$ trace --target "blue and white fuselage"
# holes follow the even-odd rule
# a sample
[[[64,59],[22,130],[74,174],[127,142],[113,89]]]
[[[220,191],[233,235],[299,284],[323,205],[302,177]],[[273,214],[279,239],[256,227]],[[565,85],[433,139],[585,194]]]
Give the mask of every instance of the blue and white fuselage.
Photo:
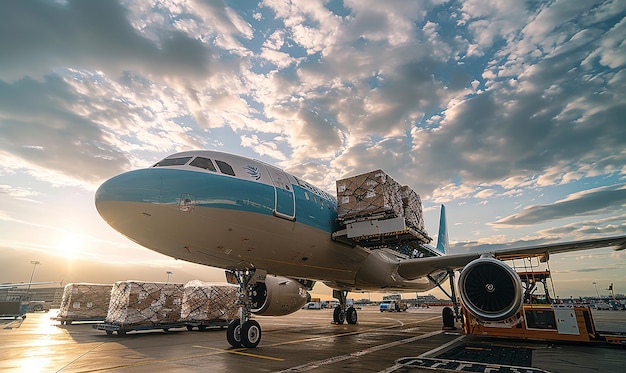
[[[349,290],[395,289],[425,291],[435,286],[432,278],[442,279],[432,272],[430,280],[422,273],[419,277],[407,278],[398,273],[398,265],[403,259],[389,250],[371,250],[358,246],[352,246],[333,241],[330,234],[339,229],[337,221],[337,202],[335,197],[280,169],[256,160],[230,154],[212,151],[192,151],[173,154],[152,167],[123,173],[105,182],[96,193],[96,206],[102,217],[114,228],[132,240],[150,249],[175,258],[205,265],[227,269],[260,268],[269,274],[321,281],[336,289]],[[442,255],[437,249],[425,244],[424,249],[428,256]]]

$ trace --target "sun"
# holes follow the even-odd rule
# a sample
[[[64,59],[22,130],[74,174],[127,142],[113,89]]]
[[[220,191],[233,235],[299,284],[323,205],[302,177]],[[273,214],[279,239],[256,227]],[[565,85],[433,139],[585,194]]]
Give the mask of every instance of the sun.
[[[59,243],[58,248],[59,253],[68,258],[75,258],[83,247],[83,241],[82,236],[78,234],[73,232],[67,232]]]

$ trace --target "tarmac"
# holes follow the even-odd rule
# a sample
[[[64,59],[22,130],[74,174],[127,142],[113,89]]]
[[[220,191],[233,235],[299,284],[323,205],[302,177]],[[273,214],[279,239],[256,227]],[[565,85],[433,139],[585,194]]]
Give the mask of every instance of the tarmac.
[[[626,368],[626,347],[597,344],[579,344],[503,339],[463,335],[460,330],[442,331],[441,308],[415,309],[399,313],[380,313],[377,307],[364,307],[358,311],[359,322],[355,325],[332,325],[332,310],[302,310],[283,317],[256,317],[262,328],[262,341],[256,349],[232,348],[226,341],[224,328],[210,328],[204,331],[181,328],[165,331],[161,329],[133,331],[124,336],[111,335],[93,328],[94,323],[75,323],[64,325],[51,319],[52,313],[28,313],[25,319],[0,320],[0,371],[15,372],[195,372],[203,371],[220,372],[422,372],[445,371],[502,372],[624,372]],[[597,330],[626,332],[626,311],[594,311]]]

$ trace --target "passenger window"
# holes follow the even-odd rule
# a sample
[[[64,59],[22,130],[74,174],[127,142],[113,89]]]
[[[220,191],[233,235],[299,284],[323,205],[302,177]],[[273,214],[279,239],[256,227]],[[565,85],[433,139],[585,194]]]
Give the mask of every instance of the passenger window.
[[[175,158],[165,159],[161,161],[154,165],[154,167],[174,166],[179,165],[184,165],[192,158],[190,157],[181,157],[179,158]]]
[[[310,198],[307,192],[305,190],[304,194],[305,198],[307,201],[311,199]]]
[[[211,160],[207,158],[201,157],[196,157],[189,165],[216,172],[216,169]]]
[[[228,164],[222,161],[218,160],[215,161],[215,162],[222,173],[227,174],[232,176],[236,176],[232,167]]]

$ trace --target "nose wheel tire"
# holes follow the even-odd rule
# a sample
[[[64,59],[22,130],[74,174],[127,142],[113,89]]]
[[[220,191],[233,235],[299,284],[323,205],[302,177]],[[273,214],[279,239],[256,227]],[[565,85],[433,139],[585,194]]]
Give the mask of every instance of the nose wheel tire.
[[[237,348],[241,347],[252,348],[256,348],[261,340],[261,328],[259,324],[256,320],[249,320],[241,324],[240,320],[237,319],[230,322],[226,332],[227,340],[231,346]]]
[[[237,348],[242,346],[241,335],[241,331],[242,327],[239,319],[235,319],[229,323],[226,333],[227,340],[231,346]]]
[[[256,348],[259,343],[261,339],[261,328],[258,322],[254,320],[247,320],[241,327],[241,343],[244,347],[251,348]]]

